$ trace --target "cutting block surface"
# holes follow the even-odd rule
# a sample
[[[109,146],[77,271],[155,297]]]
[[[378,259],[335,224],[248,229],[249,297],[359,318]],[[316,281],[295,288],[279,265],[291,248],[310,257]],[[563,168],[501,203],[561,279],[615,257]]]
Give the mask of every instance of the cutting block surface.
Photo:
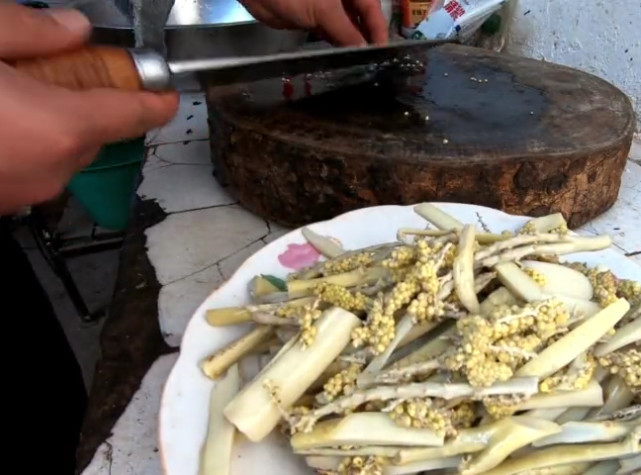
[[[631,102],[619,89],[594,76],[558,65],[457,45],[448,45],[427,50],[424,55],[395,64],[285,79],[276,79],[238,86],[208,89],[208,101],[213,161],[220,181],[228,184],[241,203],[259,215],[290,227],[330,218],[356,208],[384,204],[409,204],[426,201],[446,201],[484,205],[511,213],[537,216],[560,211],[574,228],[603,213],[616,201],[635,125]]]

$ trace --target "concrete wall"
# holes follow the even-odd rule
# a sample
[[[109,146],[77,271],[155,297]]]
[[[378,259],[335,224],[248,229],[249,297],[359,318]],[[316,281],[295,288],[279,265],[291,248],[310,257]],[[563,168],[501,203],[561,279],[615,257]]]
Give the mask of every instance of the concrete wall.
[[[641,0],[582,1],[576,0],[511,0],[516,2],[505,51],[512,53],[566,65],[580,69],[604,78],[624,91],[634,103],[637,116],[637,129],[641,132]]]

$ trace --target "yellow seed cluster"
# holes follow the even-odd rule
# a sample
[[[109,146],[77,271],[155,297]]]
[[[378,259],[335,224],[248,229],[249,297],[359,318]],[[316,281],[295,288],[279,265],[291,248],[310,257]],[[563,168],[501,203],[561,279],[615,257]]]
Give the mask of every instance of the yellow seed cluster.
[[[341,258],[340,257],[326,261],[322,266],[322,273],[325,275],[334,275],[348,272],[371,265],[372,261],[372,256],[371,252],[363,252]]]
[[[617,299],[617,280],[613,273],[609,271],[600,272],[595,269],[590,269],[586,274],[594,290],[594,299],[604,308],[614,303]]]
[[[412,264],[416,259],[416,252],[413,246],[402,246],[397,248],[392,251],[390,257],[382,261],[382,266],[390,270],[394,269],[398,269],[406,267]]]
[[[399,426],[409,428],[429,428],[440,434],[445,434],[451,426],[450,415],[445,411],[435,407],[430,399],[411,399],[396,406],[389,414],[393,421]]]
[[[301,329],[301,340],[304,347],[308,347],[312,345],[315,339],[317,332],[317,328],[314,323],[323,313],[312,304],[303,307],[299,320]]]
[[[474,409],[474,405],[469,402],[463,402],[452,409],[452,425],[455,430],[461,429],[468,428],[472,427],[477,417]]]
[[[347,368],[332,376],[325,384],[323,388],[325,398],[329,403],[338,397],[351,394],[355,388],[355,382],[362,369],[362,365],[353,363]]]
[[[560,226],[549,231],[550,234],[552,234],[567,235],[569,231],[567,224],[565,224],[565,223]]]
[[[499,419],[512,416],[517,412],[519,405],[526,399],[519,396],[507,396],[492,396],[483,398],[482,403],[488,414],[494,419]]]
[[[276,315],[283,318],[298,318],[304,311],[304,307],[297,305],[287,304],[282,306],[276,310]]]
[[[383,475],[383,466],[384,460],[380,457],[373,456],[367,457],[359,457],[345,458],[338,467],[338,475]]]
[[[438,295],[428,292],[422,292],[417,295],[415,299],[411,301],[408,307],[408,313],[413,316],[415,322],[418,323],[437,320],[444,315],[444,302],[438,299]]]
[[[634,348],[612,353],[603,357],[599,358],[599,364],[610,371],[611,374],[618,374],[624,381],[630,390],[637,395],[641,394],[641,350]]]
[[[498,361],[508,365],[514,370],[528,359],[528,355],[535,352],[542,344],[541,338],[535,334],[531,333],[526,335],[514,335],[499,340],[494,343],[492,350],[495,354]]]
[[[547,279],[545,275],[531,268],[525,267],[523,270],[526,274],[530,276],[538,285],[542,287],[546,285],[547,283]]]
[[[331,284],[323,282],[317,286],[314,290],[315,295],[317,295],[321,301],[326,302],[352,312],[362,311],[366,309],[369,300],[367,296],[359,292],[351,292],[346,288],[335,284]]]
[[[571,366],[563,369],[539,382],[539,390],[544,393],[550,392],[556,389],[569,390],[580,390],[585,388],[591,380],[596,370],[597,362],[594,356],[590,355],[583,359],[578,367]]]
[[[641,282],[636,282],[632,280],[622,279],[618,281],[617,291],[617,295],[622,298],[625,298],[632,306],[641,305]]]
[[[479,315],[466,316],[457,321],[459,343],[444,356],[443,363],[446,368],[452,371],[461,371],[472,386],[487,387],[499,381],[505,381],[511,378],[517,368],[527,360],[528,356],[560,330],[567,328],[569,315],[564,305],[555,298],[541,302],[529,304],[522,307],[516,306],[499,306],[486,318]]]
[[[528,221],[518,232],[517,234],[522,235],[532,235],[537,234],[537,231],[535,226],[533,222],[532,221]]]
[[[368,320],[366,325],[356,328],[352,333],[352,343],[356,348],[368,345],[372,348],[373,353],[378,354],[383,353],[395,335],[395,322],[394,317],[383,312],[384,299],[383,295],[379,295],[374,301],[368,315]]]

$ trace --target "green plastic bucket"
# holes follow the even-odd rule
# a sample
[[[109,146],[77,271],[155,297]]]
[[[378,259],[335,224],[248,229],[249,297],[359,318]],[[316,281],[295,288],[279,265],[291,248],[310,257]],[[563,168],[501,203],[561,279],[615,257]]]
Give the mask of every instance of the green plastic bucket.
[[[132,202],[145,152],[144,137],[138,139],[110,144],[103,147],[92,164],[80,171],[73,177],[68,186],[70,191],[97,224],[104,228],[115,230],[124,230],[128,224]]]

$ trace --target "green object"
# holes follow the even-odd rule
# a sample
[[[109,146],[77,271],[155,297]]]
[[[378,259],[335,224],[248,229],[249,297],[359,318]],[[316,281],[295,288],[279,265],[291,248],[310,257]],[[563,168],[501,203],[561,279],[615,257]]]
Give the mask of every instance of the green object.
[[[491,36],[495,34],[500,30],[502,19],[500,15],[496,13],[494,13],[482,24],[481,29],[484,34]]]
[[[272,275],[263,275],[265,274],[261,275],[261,276],[279,290],[282,291],[287,291],[287,285],[285,281],[279,278]]]
[[[102,148],[94,161],[87,167],[76,174],[69,183],[68,188],[97,224],[104,228],[116,230],[123,230],[127,227],[133,198],[145,151],[144,137],[136,139],[107,145]]]

